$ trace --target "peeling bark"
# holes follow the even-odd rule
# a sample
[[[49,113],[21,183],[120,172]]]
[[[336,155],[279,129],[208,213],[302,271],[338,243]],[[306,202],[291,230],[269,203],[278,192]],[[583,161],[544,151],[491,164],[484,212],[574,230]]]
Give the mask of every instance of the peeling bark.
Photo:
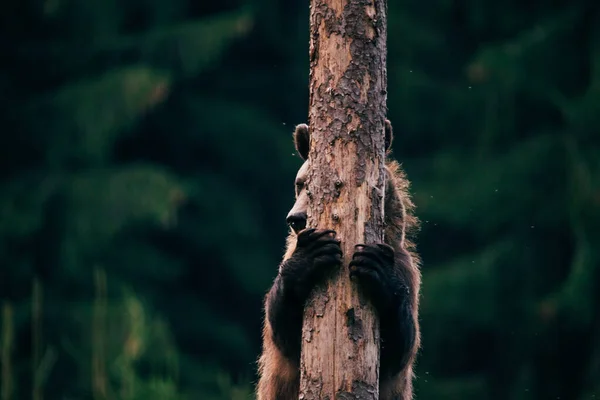
[[[310,27],[310,81],[309,128],[311,132],[310,154],[311,167],[307,184],[310,195],[308,226],[336,230],[341,241],[344,258],[343,265],[326,285],[316,288],[305,309],[301,363],[300,399],[308,400],[317,399],[379,399],[379,325],[373,309],[362,297],[354,283],[350,281],[347,267],[354,252],[354,245],[360,243],[382,243],[384,231],[384,125],[386,110],[387,85],[386,66],[386,0],[311,0]]]

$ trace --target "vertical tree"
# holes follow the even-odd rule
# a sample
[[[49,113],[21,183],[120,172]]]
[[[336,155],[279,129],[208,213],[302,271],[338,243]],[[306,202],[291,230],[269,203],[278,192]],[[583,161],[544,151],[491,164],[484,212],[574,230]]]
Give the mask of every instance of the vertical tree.
[[[310,77],[309,124],[311,131],[310,159],[312,160],[308,183],[311,199],[308,215],[308,226],[335,229],[342,242],[344,257],[343,265],[347,266],[357,243],[383,242],[384,148],[384,125],[386,110],[386,0],[359,1],[355,0],[312,0],[310,16]],[[300,399],[339,398],[352,394],[352,398],[378,399],[379,344],[379,324],[371,307],[366,303],[350,280],[346,268],[341,268],[325,287],[317,289],[307,304],[304,320],[301,365]]]
[[[12,400],[13,391],[12,353],[13,349],[14,332],[13,307],[9,302],[4,302],[2,309],[2,339],[0,345],[1,381],[0,379],[1,387],[0,395],[1,400]]]

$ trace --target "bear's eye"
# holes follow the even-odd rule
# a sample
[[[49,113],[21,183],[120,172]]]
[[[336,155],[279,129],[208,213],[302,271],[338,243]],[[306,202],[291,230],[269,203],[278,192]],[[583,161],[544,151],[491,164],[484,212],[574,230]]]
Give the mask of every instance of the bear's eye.
[[[296,182],[296,189],[299,193],[303,188],[304,186],[304,182],[303,182],[299,181],[301,182]]]

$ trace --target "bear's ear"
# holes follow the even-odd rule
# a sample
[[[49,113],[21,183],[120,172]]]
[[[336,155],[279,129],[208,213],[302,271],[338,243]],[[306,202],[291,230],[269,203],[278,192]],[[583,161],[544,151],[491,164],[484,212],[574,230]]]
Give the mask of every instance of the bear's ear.
[[[310,147],[310,138],[309,129],[306,124],[300,124],[296,126],[294,134],[294,141],[295,147],[299,155],[302,159],[306,161],[308,159],[308,155]]]
[[[385,121],[385,151],[388,152],[391,150],[391,146],[393,141],[393,132],[392,128],[391,123],[387,118]]]

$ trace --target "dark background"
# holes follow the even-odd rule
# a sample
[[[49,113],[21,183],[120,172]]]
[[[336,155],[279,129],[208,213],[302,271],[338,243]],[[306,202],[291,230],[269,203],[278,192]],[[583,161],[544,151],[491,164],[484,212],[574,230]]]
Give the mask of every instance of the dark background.
[[[306,121],[308,110],[308,2],[285,0],[10,0],[2,3],[0,18],[0,205],[1,399],[178,399],[250,399],[261,342],[262,299],[273,279],[286,242],[285,217],[293,202],[293,178],[300,163],[290,139],[295,124]],[[423,346],[417,363],[417,399],[600,399],[600,4],[595,0],[516,1],[430,0],[389,1],[388,113],[396,133],[394,152],[408,173],[422,226],[417,245],[423,258],[422,324]]]

